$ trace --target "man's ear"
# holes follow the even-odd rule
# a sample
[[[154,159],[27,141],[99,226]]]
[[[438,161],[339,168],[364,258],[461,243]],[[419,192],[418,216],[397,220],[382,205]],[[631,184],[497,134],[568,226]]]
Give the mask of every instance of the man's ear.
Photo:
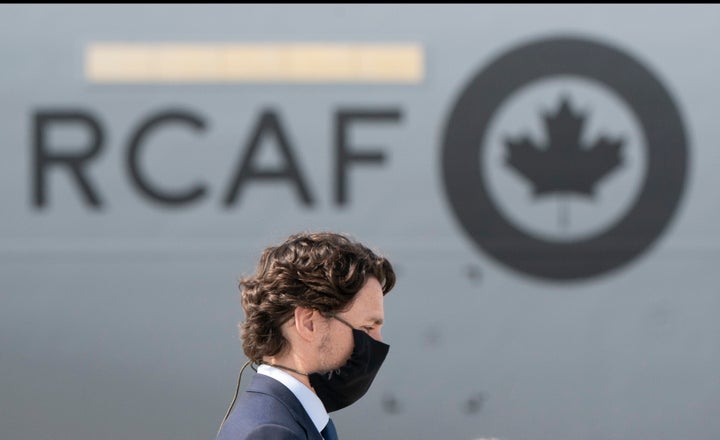
[[[309,308],[299,306],[295,308],[294,315],[294,325],[298,335],[307,341],[313,340],[318,329],[317,317],[320,316],[318,312]]]

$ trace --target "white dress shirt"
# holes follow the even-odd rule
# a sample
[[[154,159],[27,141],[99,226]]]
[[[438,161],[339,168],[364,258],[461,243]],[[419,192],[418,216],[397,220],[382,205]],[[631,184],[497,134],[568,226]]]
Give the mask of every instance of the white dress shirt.
[[[318,432],[322,431],[328,422],[329,416],[322,402],[314,392],[294,377],[281,369],[265,364],[260,364],[257,369],[257,373],[268,376],[280,382],[290,390],[294,394],[310,417]]]

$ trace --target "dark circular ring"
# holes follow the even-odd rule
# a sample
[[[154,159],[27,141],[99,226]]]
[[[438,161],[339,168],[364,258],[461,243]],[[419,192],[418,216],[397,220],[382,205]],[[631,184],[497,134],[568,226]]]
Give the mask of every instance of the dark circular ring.
[[[573,38],[553,38],[527,44],[505,53],[472,78],[455,104],[445,130],[442,148],[442,173],[446,193],[453,212],[466,232],[479,247],[501,263],[529,275],[545,279],[566,280],[592,277],[624,265],[647,249],[663,231],[675,212],[685,185],[688,150],[685,131],[679,112],[668,92],[654,75],[636,60],[617,49],[585,39]],[[636,116],[642,129],[647,150],[647,172],[635,204],[611,229],[586,239],[565,243],[550,242],[529,235],[506,220],[492,201],[481,175],[484,148],[489,121],[505,99],[522,86],[536,80],[557,75],[574,75],[595,80],[618,94]]]

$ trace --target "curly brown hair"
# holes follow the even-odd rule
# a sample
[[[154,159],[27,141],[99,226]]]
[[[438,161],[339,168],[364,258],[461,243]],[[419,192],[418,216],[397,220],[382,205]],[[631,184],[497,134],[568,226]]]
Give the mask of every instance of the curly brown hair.
[[[379,256],[362,244],[344,235],[331,232],[301,233],[292,235],[280,245],[266,247],[261,256],[254,275],[240,279],[242,305],[246,320],[240,324],[240,335],[243,342],[243,350],[249,361],[258,362],[264,357],[276,355],[286,348],[287,342],[281,331],[281,326],[293,317],[295,308],[299,306],[316,310],[326,316],[340,312],[350,306],[355,295],[364,285],[368,277],[375,277],[379,282],[385,295],[393,288],[396,278],[391,264],[386,258]]]

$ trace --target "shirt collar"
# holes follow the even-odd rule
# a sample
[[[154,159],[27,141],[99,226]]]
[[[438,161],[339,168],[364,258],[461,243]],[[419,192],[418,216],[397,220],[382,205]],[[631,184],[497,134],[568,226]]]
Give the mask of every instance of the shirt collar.
[[[329,416],[322,402],[314,392],[301,382],[291,375],[284,371],[266,364],[260,364],[257,369],[257,373],[268,376],[280,382],[290,390],[294,394],[310,417],[318,432],[322,431],[328,422]]]

